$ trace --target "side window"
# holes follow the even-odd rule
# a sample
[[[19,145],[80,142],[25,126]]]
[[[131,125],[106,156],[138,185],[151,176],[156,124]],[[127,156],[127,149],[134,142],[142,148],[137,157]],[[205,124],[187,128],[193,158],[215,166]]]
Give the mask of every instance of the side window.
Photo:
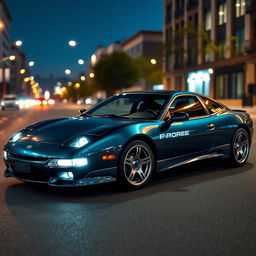
[[[204,108],[200,102],[197,97],[193,96],[180,96],[176,98],[170,107],[169,112],[170,116],[175,112],[184,112],[188,113],[190,117],[197,117],[206,115],[205,109]]]
[[[201,97],[204,103],[210,114],[211,114],[219,112],[225,108],[216,102],[204,97]]]

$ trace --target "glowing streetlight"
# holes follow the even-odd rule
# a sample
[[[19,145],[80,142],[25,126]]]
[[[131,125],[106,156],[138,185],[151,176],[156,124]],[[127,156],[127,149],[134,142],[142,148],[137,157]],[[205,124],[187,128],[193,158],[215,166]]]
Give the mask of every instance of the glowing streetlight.
[[[15,43],[16,46],[18,47],[22,46],[23,42],[21,40],[17,40]]]
[[[1,19],[0,21],[0,30],[4,30],[5,28],[5,24]]]
[[[71,70],[70,69],[66,69],[65,72],[66,75],[70,75],[71,74]]]
[[[81,78],[80,76],[81,81],[85,81],[86,79],[86,77],[82,75]]]
[[[157,63],[156,59],[152,59],[150,60],[151,64],[155,65]]]
[[[63,84],[62,83],[58,81],[57,83],[57,87],[58,85],[59,87]]]
[[[97,60],[97,58],[95,54],[94,53],[91,57],[91,62],[93,66],[96,64]]]
[[[12,61],[13,61],[17,58],[13,55],[11,55],[10,57],[9,55],[9,60]]]
[[[209,68],[208,70],[209,74],[213,74],[214,72],[212,68]]]
[[[29,64],[30,67],[34,66],[35,62],[34,61],[30,61]]]
[[[95,76],[95,75],[92,71],[89,75],[90,78],[94,78]]]
[[[72,40],[71,39],[68,43],[70,47],[75,47],[77,45],[76,41]]]
[[[80,83],[77,82],[74,86],[75,90],[76,89],[80,88]]]
[[[26,70],[24,69],[20,69],[20,74],[25,74]]]
[[[79,59],[78,62],[78,64],[83,65],[84,64],[84,60],[83,59]]]

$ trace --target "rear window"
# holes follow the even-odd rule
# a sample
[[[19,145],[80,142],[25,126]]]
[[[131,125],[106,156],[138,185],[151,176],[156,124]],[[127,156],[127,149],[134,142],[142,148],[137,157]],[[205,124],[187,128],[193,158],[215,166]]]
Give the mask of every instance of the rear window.
[[[216,102],[204,97],[201,97],[204,102],[204,103],[210,114],[213,114],[221,111],[225,108],[224,107]]]

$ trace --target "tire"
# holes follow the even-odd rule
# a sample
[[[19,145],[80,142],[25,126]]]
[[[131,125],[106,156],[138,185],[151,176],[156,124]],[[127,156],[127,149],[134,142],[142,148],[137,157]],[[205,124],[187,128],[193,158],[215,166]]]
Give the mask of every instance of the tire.
[[[138,189],[142,187],[147,184],[151,177],[154,169],[154,164],[155,162],[153,153],[148,144],[140,140],[136,140],[129,143],[124,149],[119,160],[118,169],[118,179],[119,183],[127,188],[127,189],[132,190]]]
[[[250,150],[250,140],[248,132],[243,128],[238,128],[240,129],[237,129],[233,136],[230,149],[230,153],[229,162],[232,166],[237,167],[244,165],[248,158]]]

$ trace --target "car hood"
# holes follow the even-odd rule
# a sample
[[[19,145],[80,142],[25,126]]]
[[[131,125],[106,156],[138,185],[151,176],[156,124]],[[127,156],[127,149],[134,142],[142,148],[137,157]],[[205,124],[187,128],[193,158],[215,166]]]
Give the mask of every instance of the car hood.
[[[35,124],[31,126],[26,128],[25,136],[21,140],[21,142],[31,140],[37,142],[50,143],[54,143],[61,144],[71,138],[79,135],[100,136],[107,132],[111,129],[111,130],[134,123],[136,121],[129,119],[110,118],[90,117],[73,117],[67,118],[54,119],[41,122]]]

